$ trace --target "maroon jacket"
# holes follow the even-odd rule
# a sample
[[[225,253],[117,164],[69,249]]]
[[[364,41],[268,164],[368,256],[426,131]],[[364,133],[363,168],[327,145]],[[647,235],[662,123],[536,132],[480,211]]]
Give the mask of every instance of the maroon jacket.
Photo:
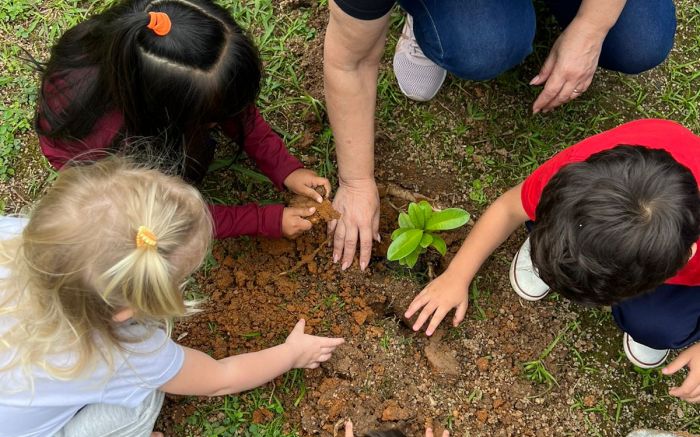
[[[251,106],[247,115],[243,136],[243,149],[255,162],[261,172],[267,176],[280,191],[285,188],[283,183],[289,174],[303,166],[299,160],[289,154],[281,138],[272,131],[255,106]],[[284,206],[280,204],[261,206],[252,203],[240,206],[222,205],[209,205],[214,221],[215,237],[219,239],[244,235],[255,235],[276,238],[282,238],[282,217]],[[115,137],[123,127],[123,115],[115,110],[104,115],[95,125],[92,132],[85,138],[78,140],[55,139],[40,135],[39,140],[42,151],[53,167],[59,169],[68,161],[83,153],[89,159],[89,151],[109,148]],[[239,138],[240,128],[236,120],[227,120],[220,125],[225,135],[231,138]],[[39,123],[44,128],[43,122],[40,118]]]

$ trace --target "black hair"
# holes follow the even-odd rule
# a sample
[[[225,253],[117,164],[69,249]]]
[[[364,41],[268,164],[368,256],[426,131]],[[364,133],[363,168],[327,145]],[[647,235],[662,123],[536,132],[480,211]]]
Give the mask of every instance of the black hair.
[[[82,139],[90,133],[97,121],[109,111],[118,110],[124,117],[124,126],[119,141],[132,136],[156,137],[163,145],[165,154],[177,161],[184,159],[185,176],[192,180],[201,180],[213,155],[213,146],[208,139],[208,125],[237,116],[243,133],[245,115],[259,94],[262,69],[258,52],[251,39],[226,10],[209,0],[126,0],[69,29],[52,49],[51,56],[43,72],[36,126],[40,134],[55,138]],[[170,18],[173,26],[167,35],[160,37],[147,27],[150,19],[148,12],[165,12]]]
[[[376,430],[365,433],[363,437],[406,437],[404,433],[397,429],[389,429],[387,430]]]
[[[689,260],[692,246],[700,237],[700,196],[697,182],[690,170],[679,163],[666,151],[639,146],[620,145],[614,148],[597,153],[582,162],[569,164],[560,169],[545,186],[536,210],[536,223],[530,235],[532,261],[541,279],[555,291],[577,302],[589,305],[608,305],[651,290],[676,274]]]

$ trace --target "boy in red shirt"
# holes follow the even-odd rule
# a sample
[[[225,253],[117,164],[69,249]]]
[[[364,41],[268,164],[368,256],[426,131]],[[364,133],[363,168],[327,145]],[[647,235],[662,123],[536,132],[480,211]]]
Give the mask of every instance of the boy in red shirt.
[[[700,230],[700,138],[674,122],[662,120],[638,120],[589,138],[561,152],[540,167],[522,183],[505,193],[491,205],[477,223],[446,271],[427,286],[413,301],[407,310],[406,318],[421,311],[413,327],[417,331],[432,316],[426,334],[431,335],[448,312],[456,307],[453,325],[463,321],[467,309],[469,285],[483,262],[518,226],[526,222],[531,233],[513,260],[510,273],[511,283],[517,294],[527,300],[540,300],[552,289],[577,302],[589,305],[612,305],[613,318],[624,332],[623,344],[627,357],[637,366],[649,368],[662,365],[671,349],[680,349],[700,340],[700,257],[695,257]],[[671,375],[686,365],[691,369],[683,385],[671,390],[671,394],[691,402],[700,402],[700,344],[688,348],[663,371]]]

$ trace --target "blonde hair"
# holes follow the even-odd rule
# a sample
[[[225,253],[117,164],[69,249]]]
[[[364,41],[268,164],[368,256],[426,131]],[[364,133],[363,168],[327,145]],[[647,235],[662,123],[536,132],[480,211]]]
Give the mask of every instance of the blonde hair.
[[[0,354],[10,352],[14,358],[0,370],[5,371],[19,366],[29,376],[34,366],[38,366],[54,377],[68,379],[76,377],[101,357],[112,367],[112,352],[124,348],[124,343],[140,340],[121,337],[112,318],[119,310],[132,309],[135,321],[169,328],[173,318],[187,314],[188,308],[181,291],[181,284],[202,262],[211,241],[212,225],[207,208],[199,192],[177,177],[169,176],[121,158],[112,157],[93,164],[68,168],[60,172],[53,186],[31,211],[28,223],[19,238],[0,242],[0,265],[10,271],[9,277],[0,281],[0,316],[16,322],[10,329],[0,334]],[[157,247],[136,247],[136,235],[140,226],[146,226],[157,238]],[[70,353],[74,360],[62,367],[50,363],[47,357],[61,353]]]

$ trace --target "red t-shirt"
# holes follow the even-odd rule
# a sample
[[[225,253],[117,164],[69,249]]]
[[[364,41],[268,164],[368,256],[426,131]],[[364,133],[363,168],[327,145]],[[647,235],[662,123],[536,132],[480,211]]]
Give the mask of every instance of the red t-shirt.
[[[697,181],[700,181],[700,138],[684,127],[672,121],[653,119],[647,119],[630,122],[586,139],[562,151],[546,162],[531,174],[523,183],[521,196],[523,208],[531,220],[536,220],[535,212],[543,190],[550,179],[564,166],[571,163],[584,161],[590,156],[601,151],[611,149],[618,145],[636,145],[665,150],[678,162],[689,169]],[[700,285],[700,253],[691,259],[675,276],[665,281],[667,284],[688,285]]]
[[[249,108],[244,129],[243,149],[251,157],[258,167],[273,183],[279,190],[283,190],[286,177],[294,171],[303,167],[302,163],[288,152],[282,140],[265,121],[257,108],[253,105]],[[214,233],[216,238],[225,238],[246,235],[255,235],[276,238],[282,238],[282,218],[284,206],[280,204],[261,206],[253,203],[244,205],[209,205],[214,224]],[[75,139],[63,140],[40,135],[39,140],[41,150],[54,168],[59,169],[71,159],[92,159],[89,152],[109,148],[124,124],[123,116],[119,111],[113,110],[108,112],[97,121],[91,133],[79,140]],[[238,138],[240,129],[236,120],[228,120],[220,124],[224,134],[231,138]],[[59,93],[47,93],[52,95],[51,107],[59,108],[67,106],[66,98]],[[39,117],[40,126],[44,129],[48,128],[45,121]],[[51,85],[45,85],[47,90],[51,90]]]

